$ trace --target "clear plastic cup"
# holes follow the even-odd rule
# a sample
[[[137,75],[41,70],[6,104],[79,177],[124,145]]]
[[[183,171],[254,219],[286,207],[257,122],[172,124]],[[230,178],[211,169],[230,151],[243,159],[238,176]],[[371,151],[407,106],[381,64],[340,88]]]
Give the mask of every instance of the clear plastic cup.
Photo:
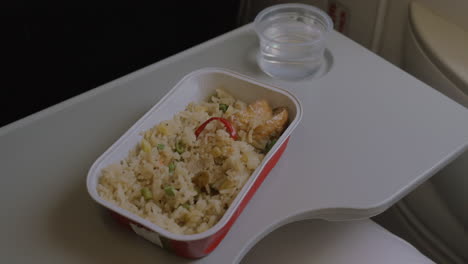
[[[260,12],[256,17],[254,23],[254,28],[260,39],[260,50],[258,58],[258,63],[260,67],[266,74],[280,79],[295,80],[302,79],[312,75],[318,71],[323,63],[327,34],[333,29],[333,23],[330,17],[323,11],[313,6],[302,4],[282,4],[269,7]]]

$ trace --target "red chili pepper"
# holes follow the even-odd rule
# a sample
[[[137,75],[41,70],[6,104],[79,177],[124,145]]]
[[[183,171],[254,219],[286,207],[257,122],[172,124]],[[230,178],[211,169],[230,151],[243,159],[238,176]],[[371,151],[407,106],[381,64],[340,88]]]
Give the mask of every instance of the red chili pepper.
[[[207,125],[209,123],[214,120],[217,120],[223,123],[226,129],[230,135],[230,137],[234,139],[235,141],[237,138],[237,133],[235,129],[229,121],[223,118],[217,117],[214,117],[210,118],[199,126],[196,130],[195,133],[196,137],[198,138],[198,137]]]

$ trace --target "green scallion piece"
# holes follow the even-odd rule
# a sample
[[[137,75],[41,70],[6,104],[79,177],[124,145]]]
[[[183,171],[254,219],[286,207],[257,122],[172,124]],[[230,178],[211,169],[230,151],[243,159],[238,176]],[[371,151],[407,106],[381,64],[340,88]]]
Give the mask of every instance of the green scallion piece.
[[[265,153],[268,153],[277,141],[277,139],[273,139],[273,140],[268,141],[265,148]]]
[[[152,192],[146,187],[145,187],[141,189],[141,193],[145,200],[149,200],[152,199]]]
[[[175,196],[175,192],[173,187],[171,186],[166,186],[164,189],[164,190],[166,194],[167,195],[173,197]]]
[[[172,162],[168,165],[169,171],[169,173],[173,173],[175,170],[175,164],[176,163]]]
[[[226,104],[219,104],[219,110],[221,110],[224,114],[226,112],[229,106]]]
[[[176,152],[180,154],[182,154],[185,150],[185,145],[180,141],[179,140],[176,144]]]
[[[157,149],[159,150],[163,150],[165,147],[165,145],[163,144],[157,144]]]

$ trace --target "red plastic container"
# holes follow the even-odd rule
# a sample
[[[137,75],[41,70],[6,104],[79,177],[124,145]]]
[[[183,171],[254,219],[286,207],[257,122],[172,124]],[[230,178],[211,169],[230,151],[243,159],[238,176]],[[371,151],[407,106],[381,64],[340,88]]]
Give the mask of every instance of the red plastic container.
[[[160,246],[171,251],[177,255],[189,258],[199,258],[205,256],[214,250],[222,240],[270,171],[274,167],[286,148],[291,133],[300,121],[302,116],[302,108],[298,99],[287,91],[258,82],[250,78],[224,69],[209,68],[195,71],[186,76],[162,99],[153,107],[104,153],[93,164],[88,174],[87,181],[88,192],[95,201],[110,210],[113,216],[120,222],[132,229],[135,233]],[[259,166],[253,173],[218,223],[206,231],[198,234],[190,235],[182,235],[174,234],[144,219],[101,198],[97,192],[96,188],[102,169],[125,158],[130,150],[142,139],[140,133],[165,120],[172,119],[173,115],[184,109],[189,102],[206,100],[217,88],[222,88],[237,98],[249,103],[260,98],[266,99],[273,107],[284,106],[288,108],[290,120],[288,127]]]

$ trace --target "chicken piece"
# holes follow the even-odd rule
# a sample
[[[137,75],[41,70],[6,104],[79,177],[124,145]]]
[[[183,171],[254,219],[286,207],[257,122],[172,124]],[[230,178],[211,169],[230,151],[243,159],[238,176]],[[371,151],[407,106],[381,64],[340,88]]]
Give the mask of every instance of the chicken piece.
[[[272,118],[273,112],[271,108],[266,100],[262,99],[263,100],[258,100],[249,105],[246,109],[236,113],[228,118],[228,119],[237,131],[241,130],[248,131],[252,127],[253,123],[260,124]]]
[[[279,137],[285,128],[288,118],[288,110],[284,107],[280,107],[273,110],[272,109],[266,100],[262,99],[254,102],[245,109],[229,117],[228,119],[238,132],[240,130],[248,131],[253,128],[253,132],[252,137],[254,146],[262,150],[270,139]]]
[[[256,143],[261,146],[265,146],[269,139],[274,138],[278,138],[281,134],[285,128],[288,120],[288,109],[284,107],[280,107],[275,109],[274,108],[273,117],[263,123],[255,128],[253,134],[253,138]]]

